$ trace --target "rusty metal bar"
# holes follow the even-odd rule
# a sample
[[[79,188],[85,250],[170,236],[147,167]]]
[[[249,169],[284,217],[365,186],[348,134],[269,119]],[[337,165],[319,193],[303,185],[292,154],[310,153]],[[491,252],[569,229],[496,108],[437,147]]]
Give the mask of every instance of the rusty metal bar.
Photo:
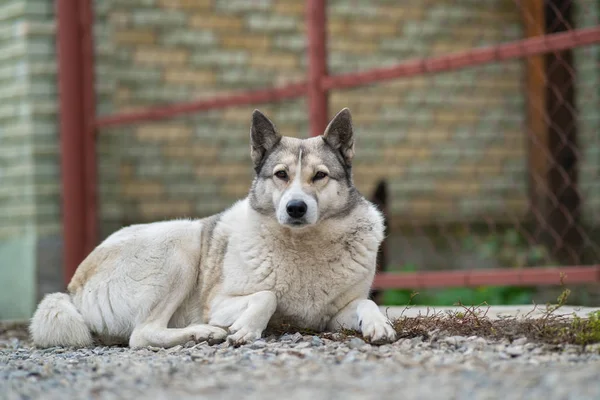
[[[466,271],[425,272],[411,273],[382,273],[376,276],[373,286],[374,289],[401,289],[419,289],[445,287],[505,286],[556,285],[560,285],[563,280],[567,284],[579,284],[600,283],[600,265],[592,266],[550,267],[542,267],[518,269],[497,269]]]
[[[94,123],[96,110],[94,76],[94,51],[93,28],[94,18],[91,0],[84,0],[80,2],[81,34],[81,54],[82,82],[81,86],[83,102],[83,121],[84,129],[83,150],[85,167],[84,171],[85,197],[85,231],[84,254],[89,254],[98,243],[97,180],[96,141],[96,130]]]
[[[322,134],[327,122],[327,105],[326,96],[316,96],[317,92],[322,93],[332,89],[349,88],[380,81],[429,73],[455,70],[472,66],[541,54],[566,48],[584,46],[600,42],[600,27],[595,27],[516,41],[498,46],[482,48],[466,52],[431,58],[407,61],[391,67],[341,75],[321,75],[321,83],[319,87],[313,83],[313,88],[308,82],[301,82],[278,88],[245,92],[217,97],[212,99],[155,107],[142,111],[116,114],[97,118],[95,124],[96,128],[130,124],[139,122],[160,120],[190,113],[258,103],[270,102],[301,97],[311,90],[316,91],[313,95],[321,103],[308,103],[314,105],[314,112],[321,113],[319,122],[311,123],[311,133]],[[317,75],[317,71],[312,72]]]
[[[95,125],[96,128],[103,128],[113,126],[131,124],[141,122],[160,120],[190,113],[245,105],[271,102],[301,97],[306,94],[307,86],[305,82],[297,83],[278,88],[252,91],[220,96],[210,99],[150,108],[139,112],[123,113],[97,118]]]
[[[410,60],[391,67],[376,69],[355,73],[351,73],[325,77],[321,85],[328,90],[334,89],[350,88],[397,78],[402,78],[429,73],[450,71],[495,62],[499,62],[511,59],[524,57],[588,45],[600,42],[600,26],[589,28],[524,39],[496,46],[486,47],[468,51],[430,58]]]
[[[308,50],[308,81],[307,96],[310,131],[310,136],[317,136],[322,134],[327,126],[328,114],[328,96],[327,89],[323,88],[323,83],[327,75],[327,43],[326,20],[326,8],[327,2],[322,0],[306,0],[306,23]]]
[[[57,0],[57,22],[58,80],[60,111],[59,121],[60,127],[61,174],[64,265],[64,273],[67,283],[85,254],[86,220],[84,174],[85,169],[83,132],[85,132],[83,99],[81,90],[82,74],[82,69],[80,25],[80,16],[77,5],[69,0]]]

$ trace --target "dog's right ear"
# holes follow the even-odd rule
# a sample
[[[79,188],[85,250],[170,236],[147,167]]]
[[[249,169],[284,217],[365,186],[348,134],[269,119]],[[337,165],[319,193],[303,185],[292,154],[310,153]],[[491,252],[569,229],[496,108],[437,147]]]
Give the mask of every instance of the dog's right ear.
[[[268,151],[272,149],[281,140],[281,136],[277,131],[274,125],[263,113],[255,109],[252,115],[251,138],[251,157],[255,167],[259,165]]]

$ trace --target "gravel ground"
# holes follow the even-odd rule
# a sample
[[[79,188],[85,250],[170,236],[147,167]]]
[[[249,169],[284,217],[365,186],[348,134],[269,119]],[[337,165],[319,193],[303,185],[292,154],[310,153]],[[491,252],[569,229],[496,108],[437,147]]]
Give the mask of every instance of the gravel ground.
[[[525,338],[496,342],[477,337],[448,336],[433,332],[425,341],[420,337],[400,340],[390,345],[373,346],[356,337],[330,336],[330,339],[303,335],[299,333],[267,338],[250,345],[234,348],[227,346],[190,343],[170,349],[149,348],[136,350],[119,347],[100,347],[75,350],[60,348],[40,350],[31,347],[22,329],[5,330],[0,336],[0,399],[149,398],[162,399],[199,397],[207,399],[244,398],[269,399],[431,399],[600,399],[600,347],[596,345],[585,348],[571,345],[557,346],[528,342]]]

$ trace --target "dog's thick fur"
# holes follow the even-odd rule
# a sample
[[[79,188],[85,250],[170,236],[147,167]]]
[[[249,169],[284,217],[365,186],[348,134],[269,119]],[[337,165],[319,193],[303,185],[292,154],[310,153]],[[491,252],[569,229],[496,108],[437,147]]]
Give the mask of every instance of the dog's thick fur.
[[[375,273],[377,250],[383,238],[384,225],[381,213],[356,190],[352,183],[351,164],[354,153],[354,140],[350,112],[344,108],[331,122],[322,136],[303,140],[281,136],[269,119],[258,111],[253,113],[251,133],[251,154],[256,174],[248,197],[220,214],[200,220],[178,220],[130,226],[117,231],[100,244],[79,266],[68,287],[68,293],[49,294],[41,302],[31,321],[30,330],[34,343],[39,347],[62,346],[91,346],[96,338],[105,341],[121,341],[133,347],[149,346],[170,347],[190,341],[223,340],[237,345],[259,339],[268,324],[283,320],[300,327],[317,330],[357,329],[368,339],[381,342],[395,340],[395,332],[376,304],[367,298]]]

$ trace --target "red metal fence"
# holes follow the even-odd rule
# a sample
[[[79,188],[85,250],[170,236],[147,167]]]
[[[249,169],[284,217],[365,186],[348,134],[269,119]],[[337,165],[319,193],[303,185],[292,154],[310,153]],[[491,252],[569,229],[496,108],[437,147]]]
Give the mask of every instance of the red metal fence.
[[[520,220],[514,223],[532,245],[542,243],[562,254],[563,264],[578,264],[583,260],[573,244],[577,242],[585,246],[591,239],[580,228],[580,202],[577,185],[577,145],[574,127],[572,77],[575,72],[570,51],[579,47],[600,43],[600,27],[596,21],[595,26],[575,29],[569,16],[570,0],[515,1],[513,5],[521,10],[526,37],[512,42],[439,56],[399,61],[397,65],[357,72],[328,75],[327,16],[327,1],[309,0],[305,2],[308,51],[306,81],[272,89],[254,90],[195,101],[151,108],[141,111],[98,117],[95,112],[93,20],[91,0],[77,2],[77,10],[69,0],[57,0],[61,135],[65,253],[65,277],[68,281],[81,260],[98,242],[97,180],[95,142],[100,128],[167,119],[176,116],[252,104],[307,97],[310,135],[321,135],[328,121],[328,95],[333,90],[353,88],[386,81],[433,74],[522,58],[526,60],[527,116],[529,183],[529,198],[528,215],[533,225],[532,230],[525,230]],[[515,269],[493,269],[444,272],[382,273],[376,278],[375,286],[381,288],[402,288],[495,285],[545,285],[558,284],[564,271],[569,283],[600,282],[600,264],[574,267],[546,267]],[[490,226],[495,226],[495,221],[483,221]],[[420,229],[417,222],[411,228]]]

